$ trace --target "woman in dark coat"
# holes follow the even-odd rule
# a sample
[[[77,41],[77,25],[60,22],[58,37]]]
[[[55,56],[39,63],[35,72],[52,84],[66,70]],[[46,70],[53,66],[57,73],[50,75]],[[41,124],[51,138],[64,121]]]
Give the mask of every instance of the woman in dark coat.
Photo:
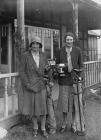
[[[57,61],[57,63],[64,64],[66,64],[66,68],[65,66],[64,70],[66,74],[65,76],[60,76],[59,79],[59,95],[58,104],[58,108],[63,114],[63,120],[62,125],[60,131],[61,133],[65,131],[67,123],[67,116],[68,112],[71,112],[72,114],[72,110],[74,112],[75,109],[75,113],[73,114],[72,115],[72,126],[75,132],[81,131],[80,130],[80,125],[79,127],[80,122],[78,120],[78,116],[79,116],[77,112],[78,112],[77,98],[78,97],[73,94],[74,92],[73,82],[72,75],[73,69],[81,69],[83,68],[83,64],[81,51],[79,47],[74,46],[74,42],[75,38],[73,34],[74,33],[68,32],[64,38],[65,44],[60,50],[59,55]],[[73,110],[73,106],[74,106],[74,110]],[[82,103],[82,98],[81,101]],[[74,115],[75,114],[77,115]]]
[[[37,120],[40,115],[41,118],[41,128],[42,132],[45,137],[48,137],[45,127],[46,116],[47,112],[47,107],[46,103],[47,99],[46,88],[44,80],[44,70],[46,63],[46,59],[44,53],[41,52],[43,51],[40,51],[42,47],[41,41],[39,37],[35,36],[30,45],[30,50],[29,48],[28,52],[24,53],[21,60],[20,73],[23,89],[24,95],[23,108],[22,113],[25,115],[29,115],[32,117],[33,123],[33,133],[35,137],[37,136],[37,132],[38,128]]]

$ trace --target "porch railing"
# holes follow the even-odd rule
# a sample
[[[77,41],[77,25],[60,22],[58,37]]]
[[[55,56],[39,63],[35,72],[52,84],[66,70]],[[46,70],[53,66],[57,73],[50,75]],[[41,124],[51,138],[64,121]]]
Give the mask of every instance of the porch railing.
[[[16,91],[16,83],[19,76],[18,75],[20,74],[16,73],[10,73],[6,74],[0,74],[0,121],[15,115],[18,114],[18,93]],[[85,80],[85,88],[89,87],[93,85],[97,84],[101,82],[101,61],[94,61],[90,62],[84,62],[84,66]]]
[[[18,73],[10,73],[6,74],[0,74],[0,121],[1,121],[9,117],[17,114],[18,112],[18,100],[17,93],[15,91],[15,83],[17,76],[18,78]]]
[[[101,83],[101,61],[91,61],[89,62],[84,62],[84,67],[85,81],[85,88],[95,85],[99,83]]]

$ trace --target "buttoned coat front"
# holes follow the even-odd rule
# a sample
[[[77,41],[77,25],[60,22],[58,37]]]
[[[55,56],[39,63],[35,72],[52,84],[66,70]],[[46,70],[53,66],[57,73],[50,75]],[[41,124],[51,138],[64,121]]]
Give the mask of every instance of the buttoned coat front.
[[[25,52],[22,56],[20,68],[20,74],[23,90],[23,102],[22,113],[25,115],[29,115],[33,116],[33,115],[37,116],[41,115],[45,115],[47,114],[47,110],[46,101],[47,96],[45,84],[43,76],[44,74],[44,70],[46,63],[46,58],[44,54],[44,53],[41,52],[39,55],[39,69],[37,66],[32,55],[31,51]]]

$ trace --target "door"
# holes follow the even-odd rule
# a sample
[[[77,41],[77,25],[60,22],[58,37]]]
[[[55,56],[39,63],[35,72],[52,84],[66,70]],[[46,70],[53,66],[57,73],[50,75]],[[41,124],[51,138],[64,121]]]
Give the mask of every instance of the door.
[[[3,73],[11,73],[11,67],[12,59],[11,61],[12,55],[12,28],[11,24],[7,24],[5,25],[0,25],[0,72]]]

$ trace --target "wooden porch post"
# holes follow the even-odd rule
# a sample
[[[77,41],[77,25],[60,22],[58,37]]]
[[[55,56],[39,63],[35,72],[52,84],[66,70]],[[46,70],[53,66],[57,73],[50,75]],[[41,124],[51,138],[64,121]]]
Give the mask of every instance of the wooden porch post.
[[[12,71],[12,25],[10,24],[8,24],[8,72],[11,73]]]
[[[20,43],[20,46],[17,46],[21,48],[19,48],[20,50],[20,54],[25,48],[25,35],[24,22],[25,22],[24,15],[24,0],[17,0],[17,32],[18,38],[17,38]]]
[[[74,0],[72,1],[73,11],[73,33],[75,34],[76,38],[77,41],[78,39],[78,0]]]

